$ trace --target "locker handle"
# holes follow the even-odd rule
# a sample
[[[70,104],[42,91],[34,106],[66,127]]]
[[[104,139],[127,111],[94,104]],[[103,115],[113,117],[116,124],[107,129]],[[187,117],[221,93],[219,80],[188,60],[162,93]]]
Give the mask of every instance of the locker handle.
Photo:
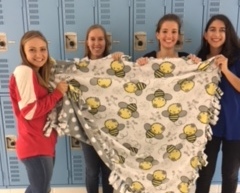
[[[188,42],[192,42],[192,39],[188,38],[190,39],[185,39],[185,42],[190,43]]]
[[[121,42],[118,40],[113,40],[112,43],[117,44]]]
[[[85,40],[79,40],[78,43],[81,44],[85,44]]]
[[[15,150],[16,148],[16,136],[7,136],[5,137],[6,149],[9,150]]]
[[[152,43],[150,44],[154,43],[154,40],[148,40],[147,43]]]

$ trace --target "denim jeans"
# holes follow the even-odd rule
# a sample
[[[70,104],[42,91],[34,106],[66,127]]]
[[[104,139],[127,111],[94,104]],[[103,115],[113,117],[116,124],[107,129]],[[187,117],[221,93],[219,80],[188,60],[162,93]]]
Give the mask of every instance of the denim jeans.
[[[26,168],[28,177],[30,184],[27,188],[25,192],[26,193],[46,193],[50,192],[50,183],[52,176],[54,164],[54,159],[53,157],[45,156],[34,156],[36,157],[32,157],[21,160],[25,166]]]
[[[103,193],[113,193],[113,188],[109,183],[108,179],[111,172],[111,170],[106,166],[97,153],[94,148],[90,145],[81,142],[81,146],[84,154],[85,159],[86,171],[86,188],[88,193],[98,193],[99,185],[99,176],[101,173],[102,185]]]
[[[215,137],[213,137],[213,139],[207,143],[206,147],[205,152],[208,157],[207,158],[208,164],[207,166],[202,168],[203,169],[199,171],[199,178],[197,179],[196,188],[196,192],[194,193],[209,193],[211,183],[215,170],[218,154],[221,145],[222,143],[222,189],[221,193],[236,193],[237,186],[238,182],[238,173],[240,165],[240,141],[231,141],[225,140],[221,138]]]

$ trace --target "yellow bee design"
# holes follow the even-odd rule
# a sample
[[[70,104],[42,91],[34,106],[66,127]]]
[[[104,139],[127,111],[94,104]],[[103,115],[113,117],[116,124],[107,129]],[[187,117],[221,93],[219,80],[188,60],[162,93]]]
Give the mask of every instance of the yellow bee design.
[[[83,60],[81,61],[80,61],[77,63],[75,63],[76,68],[83,72],[88,72],[89,71],[88,67],[89,63],[89,61]]]
[[[162,170],[156,170],[152,173],[154,174],[148,174],[147,177],[148,180],[152,181],[152,185],[156,187],[162,184],[167,182],[169,179],[168,180],[166,171]]]
[[[202,105],[199,107],[199,109],[200,113],[198,114],[197,118],[201,123],[205,124],[209,124],[211,116],[210,111],[206,106]]]
[[[125,66],[122,60],[115,60],[113,61],[112,61],[110,65],[110,69],[107,70],[107,73],[110,75],[114,75],[121,78],[125,77],[125,74],[131,70],[130,66]]]
[[[185,92],[188,92],[192,90],[195,84],[193,80],[195,76],[191,76],[193,77],[186,78],[177,82],[178,83],[174,86],[174,90],[176,91],[180,91],[181,90]]]
[[[155,159],[151,156],[149,156],[145,158],[137,158],[136,161],[139,162],[139,168],[143,170],[148,170],[152,168],[154,164],[155,165],[159,163],[157,160],[153,160]]]
[[[190,161],[190,165],[195,169],[198,170],[202,168],[202,166],[206,166],[206,162],[203,158],[203,156],[202,152],[198,152],[197,156],[192,157]]]
[[[111,86],[112,82],[112,80],[108,78],[93,78],[90,80],[90,84],[95,86],[96,85],[100,86],[102,88],[107,88]]]
[[[199,137],[203,135],[203,131],[198,129],[197,128],[195,124],[193,123],[191,124],[187,124],[189,125],[184,126],[183,131],[183,133],[178,136],[182,139],[186,139],[188,142],[193,143],[196,141],[197,137]]]
[[[168,110],[164,110],[162,113],[163,116],[165,117],[169,117],[169,118],[172,122],[176,122],[179,118],[180,117],[186,116],[187,112],[184,110],[182,110],[182,107],[180,103],[174,103],[170,105],[169,104]]]
[[[136,155],[138,152],[138,147],[131,146],[129,143],[123,143],[123,146],[130,150],[131,151],[131,155]]]
[[[142,193],[145,189],[145,188],[142,183],[138,181],[134,181],[130,178],[127,178],[126,181],[127,185],[128,183],[129,185],[128,191],[134,193]]]
[[[100,102],[99,98],[95,97],[90,97],[86,99],[86,102],[91,109],[90,108],[89,112],[94,115],[95,114],[99,112],[102,112],[106,110],[106,107],[100,104],[102,103]]]
[[[181,179],[182,182],[178,185],[178,189],[179,189],[181,193],[189,193],[189,186],[191,182],[186,176],[182,176]]]
[[[139,113],[137,111],[137,105],[134,103],[128,104],[124,102],[121,102],[117,105],[119,105],[120,109],[118,112],[118,114],[121,118],[126,119],[128,119],[132,117],[136,118],[139,117]]]
[[[172,99],[172,95],[171,95],[167,93],[163,93],[165,92],[160,89],[157,90],[153,93],[155,94],[151,94],[146,97],[147,100],[152,102],[152,106],[155,108],[160,108],[164,106],[165,105],[167,100],[171,100]]]
[[[163,156],[163,158],[168,158],[172,161],[176,161],[180,159],[181,157],[181,153],[180,149],[183,147],[182,144],[177,144],[176,146],[172,145],[168,145],[166,149],[166,151]]]
[[[130,81],[132,82],[125,83],[124,86],[123,85],[125,91],[129,93],[134,93],[138,96],[140,96],[142,93],[142,89],[143,91],[146,87],[146,84],[142,82],[136,81]]]
[[[88,90],[88,88],[86,86],[82,85],[77,81],[74,79],[72,79],[68,81],[68,86],[69,88],[67,94],[68,98],[69,98],[75,101],[78,101],[80,96],[81,96],[82,92],[87,92]]]
[[[148,123],[147,122],[144,126],[144,127],[146,131],[146,136],[147,138],[151,138],[162,139],[163,137],[163,135],[162,134],[165,129],[165,128],[162,124],[158,123],[154,123],[151,125]]]
[[[156,78],[166,77],[170,77],[174,75],[172,73],[175,68],[175,65],[173,63],[166,61],[164,62],[163,62],[160,64],[155,63],[152,65],[152,69],[155,71],[154,74]]]
[[[123,130],[125,126],[123,125],[125,124],[119,124],[116,119],[109,119],[105,121],[104,126],[105,127],[101,128],[105,133],[109,133],[111,135],[116,137],[119,133],[119,131]]]
[[[206,71],[211,65],[214,61],[215,60],[207,60],[205,61],[204,61],[199,64],[197,69],[200,71]]]
[[[217,82],[219,82],[217,77],[213,77],[212,80],[212,82],[211,82],[206,85],[205,84],[205,89],[208,94],[212,96],[216,95],[216,94],[220,96],[224,95],[223,94],[223,93],[220,88],[219,88],[217,84],[219,83]]]

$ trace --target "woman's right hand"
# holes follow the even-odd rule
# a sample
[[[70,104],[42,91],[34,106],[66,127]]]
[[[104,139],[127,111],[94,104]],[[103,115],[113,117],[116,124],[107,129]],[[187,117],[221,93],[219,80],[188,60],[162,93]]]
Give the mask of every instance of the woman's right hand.
[[[146,57],[142,57],[138,59],[137,58],[136,63],[139,64],[141,66],[143,66],[147,64],[148,62],[148,58]]]
[[[56,87],[56,89],[57,89],[63,94],[65,94],[66,93],[68,89],[68,86],[67,82],[63,81],[62,81],[58,83]]]

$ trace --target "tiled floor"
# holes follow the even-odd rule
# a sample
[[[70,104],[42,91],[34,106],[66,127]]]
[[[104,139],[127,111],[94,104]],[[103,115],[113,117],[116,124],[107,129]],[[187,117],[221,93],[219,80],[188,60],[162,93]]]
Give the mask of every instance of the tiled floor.
[[[50,193],[67,193],[65,192],[70,193],[86,193],[86,191],[84,187],[65,187],[67,188],[62,187],[60,188],[52,188],[52,192]],[[26,189],[0,189],[0,192],[3,193],[24,193],[24,190]],[[210,193],[220,193],[221,191],[221,186],[219,185],[212,185],[211,188]],[[240,183],[237,190],[237,193],[240,193]],[[190,192],[190,193],[194,193],[194,189],[193,188]]]

